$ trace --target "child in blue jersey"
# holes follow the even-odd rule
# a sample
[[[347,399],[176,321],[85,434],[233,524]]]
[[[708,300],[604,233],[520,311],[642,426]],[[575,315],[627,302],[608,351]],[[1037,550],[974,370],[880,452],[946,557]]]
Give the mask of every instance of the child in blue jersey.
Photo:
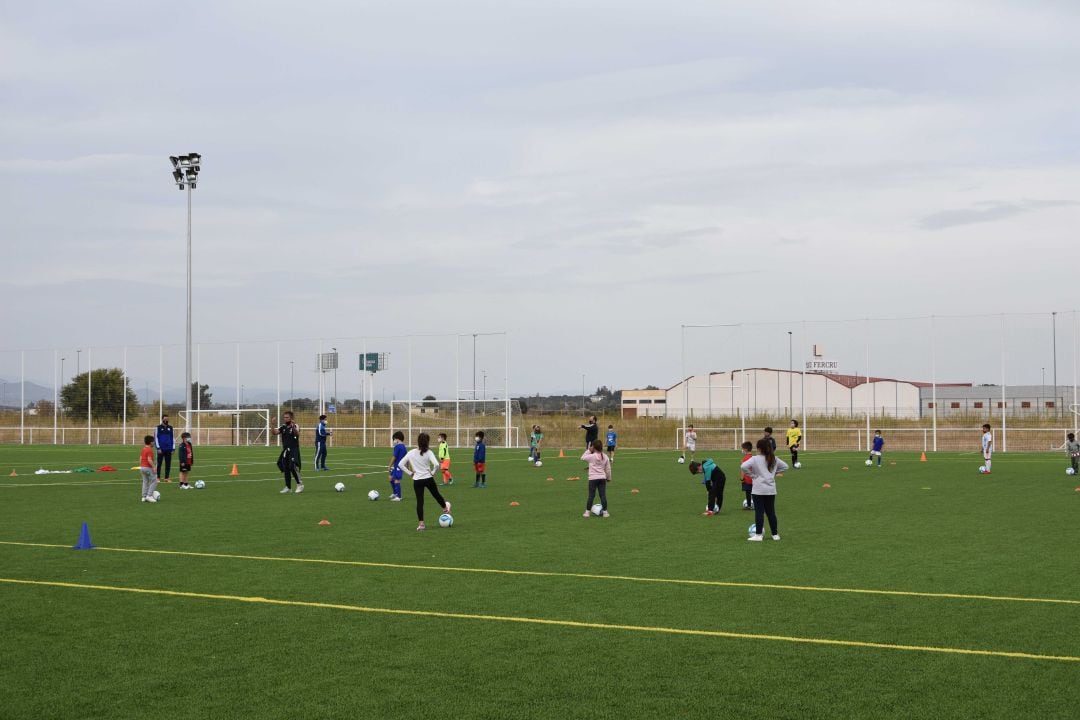
[[[703,514],[708,517],[718,514],[722,508],[724,487],[726,483],[726,476],[711,458],[707,458],[704,462],[690,461],[689,470],[691,474],[703,474],[702,482],[708,491],[707,509]]]
[[[475,477],[474,488],[486,488],[486,446],[484,441],[485,433],[482,431],[478,431],[475,436],[475,442],[473,462],[474,462]]]
[[[884,439],[880,430],[876,430],[875,433],[872,444],[872,448],[869,455],[869,461],[871,465],[875,455],[877,459],[877,465],[880,469],[882,465],[882,459]]]
[[[609,424],[606,434],[607,453],[610,461],[613,463],[617,442],[617,434],[612,425]]]
[[[407,453],[407,449],[404,442],[404,435],[401,431],[397,431],[392,434],[393,446],[393,456],[389,466],[389,481],[391,485],[392,492],[391,501],[399,502],[402,500],[401,495],[401,480],[403,476],[403,472],[400,467],[400,463]]]

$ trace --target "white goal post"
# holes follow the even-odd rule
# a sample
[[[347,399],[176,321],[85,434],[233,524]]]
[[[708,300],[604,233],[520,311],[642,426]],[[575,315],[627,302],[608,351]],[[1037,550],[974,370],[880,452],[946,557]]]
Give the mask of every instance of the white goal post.
[[[190,410],[190,423],[188,413],[180,410],[179,415],[185,427],[190,429],[196,445],[203,444],[261,445],[270,446],[270,426],[271,410],[267,408],[228,408]],[[231,417],[232,421],[227,424],[217,423],[209,424],[204,428],[202,420],[205,416],[218,418]],[[231,442],[213,442],[214,438],[218,437],[223,433],[231,434]]]

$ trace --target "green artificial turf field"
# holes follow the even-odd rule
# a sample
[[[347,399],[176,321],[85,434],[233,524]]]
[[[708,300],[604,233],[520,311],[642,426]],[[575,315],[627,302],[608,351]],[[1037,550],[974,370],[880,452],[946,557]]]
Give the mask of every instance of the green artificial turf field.
[[[543,468],[531,467],[523,450],[489,450],[489,488],[473,490],[469,449],[454,451],[457,484],[445,491],[457,523],[452,529],[437,528],[438,511],[427,502],[428,531],[418,534],[409,478],[403,503],[390,503],[384,467],[389,451],[331,448],[328,473],[308,473],[304,495],[280,495],[274,448],[200,448],[194,477],[206,480],[206,489],[181,492],[173,481],[157,506],[138,502],[137,447],[4,447],[0,453],[0,488],[0,712],[3,718],[762,718],[1073,718],[1080,703],[1080,478],[1066,476],[1060,455],[998,455],[992,476],[978,475],[978,455],[894,455],[882,469],[864,467],[861,453],[803,453],[804,468],[778,480],[781,541],[746,542],[753,513],[741,510],[736,454],[716,454],[729,479],[722,514],[704,518],[705,489],[670,452],[619,452],[609,493],[611,518],[581,518],[586,490],[581,461],[548,457]],[[117,473],[34,475],[34,470],[107,465]],[[73,551],[84,520],[98,549]],[[376,503],[365,496],[372,487],[384,494]]]

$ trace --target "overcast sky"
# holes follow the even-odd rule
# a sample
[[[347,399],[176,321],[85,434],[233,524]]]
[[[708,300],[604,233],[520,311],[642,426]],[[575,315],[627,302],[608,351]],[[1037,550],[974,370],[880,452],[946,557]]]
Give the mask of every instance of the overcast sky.
[[[167,155],[192,151],[204,155],[203,179],[194,195],[195,341],[506,330],[511,332],[515,392],[576,390],[585,372],[590,386],[667,385],[679,376],[679,324],[1071,310],[1080,305],[1080,5],[1069,0],[662,2],[585,0],[413,2],[0,2],[0,232],[3,238],[3,349],[183,342],[185,197],[173,187]],[[870,362],[884,372],[926,378],[926,343],[925,326],[914,324]],[[1035,382],[1048,357],[1047,321],[1040,316],[1008,342],[1015,381]],[[737,356],[700,353],[690,369],[787,364],[787,329],[775,326],[761,353],[744,337]],[[959,375],[972,356],[1000,350],[1000,337],[959,325],[948,334]],[[1071,371],[1074,320],[1059,325],[1060,362]],[[847,371],[865,365],[862,352],[828,339]],[[795,329],[795,365],[819,338]],[[1,376],[12,377],[12,353],[2,353]],[[956,380],[996,380],[982,368]],[[419,352],[437,356],[448,348],[429,342]]]

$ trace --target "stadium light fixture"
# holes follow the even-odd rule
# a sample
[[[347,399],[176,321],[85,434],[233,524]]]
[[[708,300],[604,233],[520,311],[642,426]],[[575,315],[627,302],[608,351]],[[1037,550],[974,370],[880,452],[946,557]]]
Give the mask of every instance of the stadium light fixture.
[[[169,156],[173,169],[172,176],[179,190],[187,190],[187,242],[186,323],[185,354],[185,415],[184,430],[189,430],[192,405],[192,241],[192,200],[191,191],[195,189],[201,167],[201,155],[197,153],[189,153],[185,155]]]

